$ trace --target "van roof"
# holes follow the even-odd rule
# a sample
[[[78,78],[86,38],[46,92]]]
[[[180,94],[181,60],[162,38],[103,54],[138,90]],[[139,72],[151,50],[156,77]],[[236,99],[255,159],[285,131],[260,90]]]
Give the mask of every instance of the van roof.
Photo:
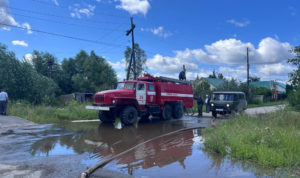
[[[217,91],[212,93],[216,94],[220,93],[231,94],[246,94],[244,92],[236,91]]]

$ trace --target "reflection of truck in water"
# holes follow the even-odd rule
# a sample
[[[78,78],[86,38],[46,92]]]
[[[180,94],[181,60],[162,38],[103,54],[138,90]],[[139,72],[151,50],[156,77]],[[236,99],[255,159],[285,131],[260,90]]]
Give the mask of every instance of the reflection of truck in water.
[[[165,120],[171,119],[172,118],[177,119],[182,117],[185,108],[191,108],[193,105],[193,90],[191,85],[189,82],[180,80],[163,77],[154,77],[149,74],[145,74],[144,77],[140,77],[136,80],[130,80],[118,83],[117,89],[104,91],[96,93],[94,97],[94,106],[88,106],[85,108],[99,110],[99,119],[103,122],[113,122],[116,117],[120,117],[121,121],[126,125],[130,125],[136,122],[138,116],[140,116],[142,120],[147,120],[150,115],[155,116],[159,116]]]
[[[220,91],[216,91],[218,92],[213,92],[212,99],[210,102],[210,109],[212,112],[213,117],[216,117],[218,113],[223,115],[228,113],[229,114],[232,112],[238,112],[246,109],[247,107],[247,101],[244,92],[232,92]]]

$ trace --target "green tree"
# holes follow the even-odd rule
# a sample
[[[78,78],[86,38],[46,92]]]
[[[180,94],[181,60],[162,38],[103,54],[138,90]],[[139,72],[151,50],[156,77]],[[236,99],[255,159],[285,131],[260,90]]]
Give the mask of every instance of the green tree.
[[[292,72],[289,74],[290,81],[292,82],[293,87],[300,87],[300,46],[295,47],[292,51],[294,54],[295,52],[295,57],[292,59],[288,59],[288,63],[292,64],[292,65],[296,66],[296,69]]]
[[[209,75],[208,79],[209,78],[217,78],[217,76],[215,70],[213,70],[213,73]]]
[[[251,75],[249,78],[250,83],[251,82],[256,82],[260,81],[260,78],[255,76],[252,77]]]
[[[240,91],[240,86],[236,79],[232,78],[231,80],[225,80],[224,84],[217,88],[217,90],[224,91]]]
[[[193,85],[194,93],[195,96],[200,96],[204,99],[206,95],[210,95],[209,96],[212,94],[212,90],[211,92],[210,86],[208,82],[204,80],[200,81],[201,80],[197,80]]]
[[[224,77],[222,73],[218,73],[218,79],[224,79]]]
[[[24,99],[29,101],[32,103],[37,104],[42,103],[45,97],[50,98],[54,98],[58,88],[56,84],[53,80],[46,77],[40,74],[34,69],[32,65],[26,62],[21,62],[16,58],[14,53],[7,50],[6,46],[0,44],[0,75],[1,87],[5,88],[8,93],[10,98],[17,100]]]
[[[143,71],[145,70],[145,66],[147,59],[147,57],[144,50],[140,48],[139,44],[135,43],[135,51],[136,67],[135,72],[136,70],[136,75],[137,77],[141,76]],[[132,52],[132,47],[131,49],[128,45],[124,53],[125,57],[125,62],[127,67],[125,69],[126,73],[128,70],[128,65],[129,65]],[[133,64],[132,62],[132,66],[130,70],[131,70],[130,74],[129,79],[133,79],[134,78],[133,73]]]
[[[73,93],[74,91],[81,92],[88,92],[93,93],[100,90],[109,89],[113,88],[117,82],[116,74],[112,67],[107,63],[105,59],[96,55],[92,50],[89,56],[85,51],[80,51],[75,58],[71,58],[68,60],[65,59],[62,63],[63,72],[65,77],[69,82],[65,81],[66,86],[71,86]]]

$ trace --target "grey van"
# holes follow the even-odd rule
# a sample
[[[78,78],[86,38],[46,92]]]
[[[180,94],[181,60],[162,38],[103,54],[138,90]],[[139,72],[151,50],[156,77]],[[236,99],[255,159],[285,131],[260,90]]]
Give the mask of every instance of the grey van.
[[[210,111],[212,111],[212,116],[216,118],[217,114],[223,114],[221,115],[229,114],[233,112],[238,112],[246,109],[247,107],[247,101],[244,92],[234,92],[216,91],[218,92],[213,92],[212,97],[210,101]]]

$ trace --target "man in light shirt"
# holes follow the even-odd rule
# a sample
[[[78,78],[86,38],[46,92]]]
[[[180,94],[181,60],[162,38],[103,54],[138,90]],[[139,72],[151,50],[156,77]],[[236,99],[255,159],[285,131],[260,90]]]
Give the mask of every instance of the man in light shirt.
[[[8,100],[8,94],[2,89],[0,93],[0,114],[2,115],[6,115],[6,111]]]

